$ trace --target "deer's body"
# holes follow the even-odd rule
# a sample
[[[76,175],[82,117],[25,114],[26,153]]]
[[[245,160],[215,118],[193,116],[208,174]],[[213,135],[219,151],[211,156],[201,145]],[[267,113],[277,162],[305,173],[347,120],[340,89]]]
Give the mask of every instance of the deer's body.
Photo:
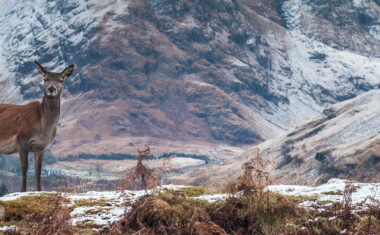
[[[59,110],[54,114],[43,105],[45,103],[36,102],[32,102],[26,105],[0,105],[0,126],[2,131],[0,134],[0,154],[10,154],[17,153],[22,145],[28,146],[28,151],[33,152],[40,151],[46,148],[51,142],[55,136],[56,127],[59,117]],[[54,117],[50,118],[48,117],[53,114]]]
[[[36,62],[39,70],[43,74],[45,83],[45,94],[42,103],[37,101],[31,102],[25,105],[20,105],[0,104],[0,154],[10,154],[19,153],[22,173],[23,177],[21,191],[26,191],[26,181],[28,166],[28,152],[34,152],[34,159],[36,183],[36,190],[41,191],[41,185],[40,181],[43,153],[44,149],[52,142],[56,134],[56,128],[59,120],[60,112],[60,95],[63,87],[61,83],[66,76],[70,75],[75,66],[70,66],[61,73],[53,73],[49,72]]]

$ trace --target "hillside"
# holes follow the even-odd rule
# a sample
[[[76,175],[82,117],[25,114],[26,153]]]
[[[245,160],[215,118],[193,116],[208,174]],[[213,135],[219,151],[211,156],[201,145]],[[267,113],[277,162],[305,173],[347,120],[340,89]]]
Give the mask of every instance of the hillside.
[[[272,170],[278,177],[279,182],[284,182],[298,184],[317,184],[326,182],[329,179],[334,177],[355,179],[364,182],[377,182],[380,178],[379,172],[380,146],[380,90],[376,90],[364,94],[352,100],[340,103],[324,110],[323,114],[301,125],[286,135],[266,142],[258,146],[262,150],[262,154],[271,159],[274,163],[275,169]]]
[[[380,139],[380,90],[376,89],[361,95],[353,99],[333,105],[325,109],[322,114],[304,123],[284,134],[249,148],[242,154],[226,161],[224,166],[215,166],[210,169],[198,169],[180,176],[172,177],[170,183],[189,183],[202,186],[217,187],[230,176],[238,174],[241,165],[258,152],[271,161],[271,172],[276,183],[316,185],[327,182],[330,178],[354,179],[363,182],[378,182],[379,178]]]

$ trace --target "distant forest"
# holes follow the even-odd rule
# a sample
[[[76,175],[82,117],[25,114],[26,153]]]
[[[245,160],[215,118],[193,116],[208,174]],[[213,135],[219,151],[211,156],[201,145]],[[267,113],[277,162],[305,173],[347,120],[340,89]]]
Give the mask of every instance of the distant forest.
[[[59,160],[60,161],[68,161],[89,160],[137,160],[137,155],[125,154],[120,154],[113,153],[109,154],[101,154],[99,155],[89,154],[69,155],[65,157],[48,157],[55,162]],[[174,153],[165,153],[161,155],[157,156],[152,156],[151,159],[163,159],[168,158],[172,156],[174,156],[182,158],[189,158],[201,160],[205,161],[206,164],[212,161],[208,156],[204,155],[188,154],[180,153],[176,153],[172,152]],[[48,161],[49,164],[53,163],[52,161]]]

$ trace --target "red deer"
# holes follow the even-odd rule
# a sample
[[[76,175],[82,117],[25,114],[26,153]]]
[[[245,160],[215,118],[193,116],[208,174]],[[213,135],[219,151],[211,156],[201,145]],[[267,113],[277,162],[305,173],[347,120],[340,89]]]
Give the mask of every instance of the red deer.
[[[71,75],[75,66],[71,65],[66,68],[60,73],[50,72],[39,63],[35,61],[38,71],[42,74],[44,82],[44,96],[42,102],[34,101],[24,105],[0,104],[0,154],[10,154],[19,153],[22,173],[22,180],[21,191],[24,192],[26,191],[28,165],[28,152],[34,152],[34,161],[36,188],[37,191],[41,191],[41,169],[44,149],[52,142],[56,134],[56,129],[60,115],[60,96],[63,89],[63,79]]]

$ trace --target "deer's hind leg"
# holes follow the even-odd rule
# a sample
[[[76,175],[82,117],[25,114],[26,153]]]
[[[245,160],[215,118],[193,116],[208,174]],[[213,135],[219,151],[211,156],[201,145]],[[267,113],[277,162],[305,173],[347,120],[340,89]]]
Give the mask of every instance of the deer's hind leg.
[[[39,151],[34,153],[34,159],[35,177],[36,187],[36,191],[41,191],[41,175],[42,165],[43,155],[43,151]]]
[[[19,149],[19,154],[21,166],[22,174],[22,179],[21,192],[26,192],[27,186],[26,188],[27,180],[28,162],[28,148],[27,148],[20,146]]]

